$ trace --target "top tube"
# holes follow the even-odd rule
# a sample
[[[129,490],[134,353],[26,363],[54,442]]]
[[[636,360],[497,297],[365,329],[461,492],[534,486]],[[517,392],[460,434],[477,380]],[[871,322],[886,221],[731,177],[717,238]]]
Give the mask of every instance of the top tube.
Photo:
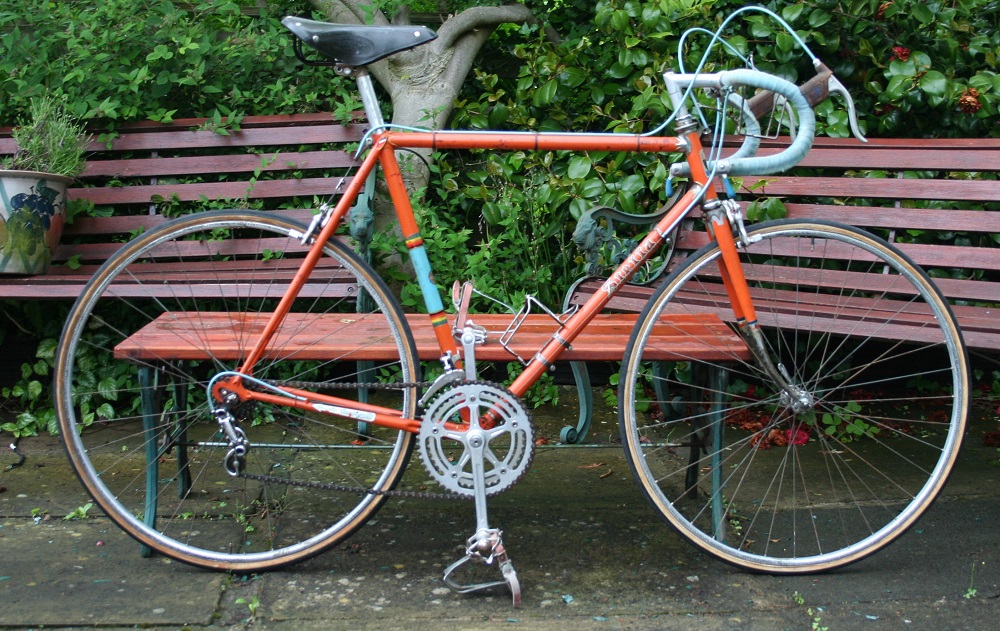
[[[486,131],[390,131],[379,136],[394,147],[425,148],[439,150],[462,149],[605,151],[618,151],[660,153],[687,151],[690,147],[685,139],[673,136],[655,137],[632,134],[562,132],[508,132]]]

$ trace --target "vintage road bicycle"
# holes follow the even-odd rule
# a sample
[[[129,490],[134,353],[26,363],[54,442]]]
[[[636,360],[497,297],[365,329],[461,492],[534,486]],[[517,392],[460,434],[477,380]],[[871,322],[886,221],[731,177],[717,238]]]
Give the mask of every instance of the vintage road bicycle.
[[[283,22],[295,35],[298,56],[355,79],[372,129],[366,155],[336,205],[325,205],[308,226],[272,213],[247,210],[208,211],[176,219],[134,238],[100,268],[71,309],[58,349],[55,380],[59,422],[73,468],[105,514],[149,549],[200,567],[243,572],[272,569],[311,557],[348,538],[394,494],[473,499],[476,525],[463,556],[445,571],[445,582],[460,593],[507,585],[519,604],[520,584],[499,530],[488,519],[487,498],[508,489],[526,473],[536,446],[530,416],[519,398],[587,329],[618,289],[668,241],[677,226],[700,211],[709,243],[680,263],[655,291],[636,322],[620,365],[619,422],[625,456],[652,507],[694,545],[724,561],[756,572],[801,573],[841,567],[881,549],[911,526],[939,493],[958,452],[968,410],[969,370],[962,338],[948,305],[922,270],[882,239],[850,226],[820,220],[780,220],[746,226],[737,204],[725,193],[725,178],[773,173],[792,167],[809,151],[814,131],[812,103],[840,85],[817,59],[818,76],[803,88],[755,69],[664,74],[676,135],[397,130],[384,123],[366,65],[437,37],[425,27],[338,26],[289,16]],[[479,378],[475,350],[488,336],[461,307],[450,325],[430,264],[396,158],[400,149],[610,152],[684,155],[670,168],[673,180],[687,179],[668,211],[596,293],[579,309],[551,315],[552,334],[508,387]],[[388,283],[335,235],[376,167],[381,167],[440,352],[441,374],[425,383],[409,321]],[[673,316],[719,317],[742,347],[724,358],[726,379],[710,378],[700,354],[666,360],[655,330]],[[184,267],[221,259],[231,262],[213,286],[193,292],[179,283],[144,294],[136,269],[150,261]],[[721,159],[721,127],[709,143],[695,95],[706,92],[747,126],[745,142],[735,155]],[[794,110],[798,134],[785,151],[757,157],[761,98]],[[428,473],[446,492],[396,490],[415,445]],[[177,353],[173,356],[119,350],[154,323]],[[880,293],[822,281],[832,272],[880,273],[886,282]],[[888,340],[877,331],[917,312],[929,315],[910,339]],[[471,561],[499,567],[499,580],[468,584],[459,579]],[[329,291],[315,290],[319,270],[329,271]],[[334,340],[350,350],[331,356],[324,344]],[[774,260],[795,273],[773,277]],[[220,335],[237,350],[218,351]],[[836,250],[838,270],[823,263]],[[358,291],[338,290],[345,277]],[[823,317],[808,305],[824,304]]]

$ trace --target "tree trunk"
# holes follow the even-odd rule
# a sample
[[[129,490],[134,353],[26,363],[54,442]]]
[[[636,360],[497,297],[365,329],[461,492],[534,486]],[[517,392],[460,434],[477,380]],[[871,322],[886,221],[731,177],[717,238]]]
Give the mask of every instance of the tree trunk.
[[[453,110],[453,105],[479,51],[498,24],[535,22],[535,18],[529,9],[520,3],[498,6],[472,7],[450,17],[437,29],[438,39],[415,49],[399,53],[368,67],[372,75],[389,96],[393,109],[392,125],[438,129],[443,128]],[[340,23],[370,23],[386,25],[391,22],[380,10],[372,14],[371,0],[311,0],[312,4],[332,21]],[[427,186],[429,174],[424,161],[430,162],[430,152],[424,152],[421,160],[405,154],[400,157],[408,190],[415,191]],[[391,21],[396,24],[409,24],[408,8],[402,7]]]

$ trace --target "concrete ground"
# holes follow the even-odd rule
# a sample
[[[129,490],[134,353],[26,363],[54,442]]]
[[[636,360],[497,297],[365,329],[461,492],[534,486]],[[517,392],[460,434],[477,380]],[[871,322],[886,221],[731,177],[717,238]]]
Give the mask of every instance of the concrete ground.
[[[973,427],[953,478],[943,496],[913,529],[885,551],[846,569],[817,576],[779,577],[746,574],[695,551],[654,514],[632,480],[619,447],[539,448],[531,471],[518,485],[491,501],[491,521],[505,530],[505,541],[523,586],[523,608],[514,610],[507,594],[455,596],[440,582],[443,569],[462,554],[462,543],[475,526],[472,504],[396,498],[344,545],[287,570],[251,577],[236,577],[192,568],[161,557],[142,559],[136,544],[103,517],[90,514],[74,521],[63,518],[89,502],[68,466],[57,438],[39,437],[20,442],[28,458],[24,466],[0,473],[0,628],[202,629],[207,628],[284,630],[339,629],[573,629],[577,631],[624,629],[840,629],[996,630],[1000,614],[1000,471],[997,449],[983,446],[982,428]],[[0,451],[0,468],[16,461],[12,451]]]

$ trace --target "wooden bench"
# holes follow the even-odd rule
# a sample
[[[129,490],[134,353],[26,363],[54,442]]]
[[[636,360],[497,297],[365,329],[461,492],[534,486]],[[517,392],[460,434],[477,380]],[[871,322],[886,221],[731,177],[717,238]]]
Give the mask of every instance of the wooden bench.
[[[344,146],[361,140],[365,127],[359,124],[343,126],[324,114],[243,118],[239,129],[217,134],[203,119],[177,120],[165,125],[151,122],[125,126],[110,142],[94,141],[85,172],[69,196],[94,208],[67,225],[48,272],[37,276],[0,276],[0,300],[74,299],[99,266],[132,235],[163,224],[180,209],[208,201],[224,206],[259,205],[306,222],[311,217],[314,198],[326,199],[341,172],[357,164]],[[158,283],[117,288],[118,296],[170,297],[181,284],[191,288],[192,295],[205,295],[216,290],[220,270],[227,262],[211,261],[196,265],[157,261],[136,268],[139,282],[153,276]],[[635,317],[600,317],[566,357],[580,361],[610,361],[620,359]],[[141,362],[204,359],[206,351],[186,348],[176,340],[157,346],[155,322],[120,347],[121,354]],[[531,316],[513,340],[514,351],[530,358],[557,327],[547,315]],[[508,362],[516,359],[495,341],[511,321],[510,314],[477,314],[475,321],[493,332],[488,343],[477,351],[477,357],[486,362]],[[299,347],[334,354],[344,351],[343,345],[365,333],[368,324],[359,319],[349,335],[301,338]],[[438,360],[437,344],[425,316],[410,318],[421,359]],[[704,334],[736,349],[740,341],[720,323],[697,323],[677,321],[688,340],[693,326],[704,330]],[[330,297],[328,279],[337,275],[335,269],[314,272],[316,287]],[[703,347],[699,352],[680,343],[677,348],[707,360],[722,359],[717,349]],[[0,155],[11,154],[15,148],[8,134],[0,133]],[[582,442],[572,426],[563,435],[564,442]],[[590,418],[590,384],[580,414]],[[345,282],[335,293],[339,297],[357,291]],[[370,196],[360,200],[352,213],[369,205]],[[354,233],[357,242],[366,246],[368,236]],[[212,352],[227,352],[222,338]],[[290,256],[288,274],[297,269],[297,262]],[[149,353],[138,349],[149,343]],[[368,362],[376,356],[358,357]],[[663,336],[677,335],[664,329]],[[367,224],[359,222],[362,234]],[[369,356],[376,351],[366,346]]]
[[[339,175],[357,164],[348,146],[361,140],[367,126],[358,123],[342,125],[327,114],[304,114],[300,115],[245,117],[237,130],[213,131],[210,120],[184,119],[165,124],[149,122],[123,126],[110,141],[94,140],[85,171],[68,193],[75,203],[93,207],[66,225],[48,272],[33,276],[0,276],[0,299],[75,299],[96,269],[134,234],[160,225],[178,213],[205,207],[207,201],[229,207],[251,206],[282,213],[306,222],[312,217],[315,199],[329,199]],[[168,291],[170,283],[215,283],[218,277],[212,268],[172,269],[150,264],[149,274],[172,274],[162,286]],[[0,132],[0,156],[12,154],[16,148],[8,132]],[[359,201],[356,214],[370,213],[371,186]],[[365,234],[359,241],[367,246]]]
[[[755,199],[769,195],[783,199],[789,218],[809,218],[834,220],[865,228],[890,241],[931,274],[951,304],[971,353],[989,353],[1000,348],[1000,195],[1000,139],[874,139],[865,145],[854,139],[817,138],[812,150],[792,174],[741,178],[740,202],[744,210]],[[566,296],[565,307],[581,304],[601,286],[600,249],[618,245],[621,238],[614,235],[614,218],[600,208],[579,221],[577,242],[586,244],[585,257],[592,262],[591,275],[577,281]],[[613,299],[610,308],[625,312],[641,311],[656,285],[689,254],[709,242],[706,233],[688,220],[674,236],[672,257],[642,285],[625,286]],[[590,386],[585,364],[575,362],[573,366],[581,396],[586,396]],[[789,142],[784,138],[763,141],[759,155],[774,154]],[[576,434],[585,436],[590,416],[582,413]],[[986,179],[971,179],[976,173],[986,173]],[[966,239],[950,238],[955,233],[965,233]],[[583,226],[592,230],[581,234]]]
[[[196,361],[206,359],[209,353],[217,360],[235,362],[245,357],[247,333],[264,330],[265,316],[249,314],[234,326],[233,313],[171,312],[160,316],[115,347],[115,357],[135,362],[142,369],[169,361]],[[297,361],[323,361],[335,357],[342,361],[357,361],[359,374],[370,373],[373,362],[394,360],[398,355],[384,318],[359,315],[347,318],[339,314],[325,314],[317,319],[307,314],[308,327],[293,322],[302,314],[289,314],[288,328],[296,332],[294,338],[282,341],[267,358],[272,360],[283,357]],[[665,362],[697,359],[715,363],[710,378],[717,379],[718,367],[736,358],[750,359],[744,341],[717,317],[678,315],[665,320],[655,330],[657,352],[648,352],[646,358]],[[486,342],[476,347],[476,359],[485,362],[509,363],[535,354],[560,327],[548,314],[528,314],[506,347],[497,342],[514,318],[511,314],[470,314],[470,319],[488,331]],[[596,316],[587,329],[560,358],[574,365],[597,361],[619,361],[638,314],[604,314]],[[420,360],[431,362],[441,359],[433,327],[426,314],[408,314],[407,319]],[[566,444],[578,444],[584,441],[593,410],[591,383],[578,382],[581,397],[578,424],[564,427],[559,440]],[[178,336],[179,331],[205,331],[195,336]],[[144,411],[154,419],[159,412],[155,405]],[[359,423],[359,433],[367,432],[365,423]],[[449,325],[454,326],[455,315],[449,315]],[[576,433],[582,423],[582,433]]]

